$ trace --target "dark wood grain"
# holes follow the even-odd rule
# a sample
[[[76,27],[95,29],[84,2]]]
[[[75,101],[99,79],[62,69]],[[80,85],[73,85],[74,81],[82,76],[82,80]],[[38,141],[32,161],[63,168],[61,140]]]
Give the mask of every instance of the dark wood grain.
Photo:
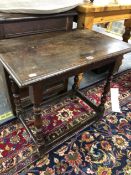
[[[118,55],[127,53],[127,52],[131,51],[131,46],[128,44],[123,42],[104,35],[99,33],[87,30],[79,30],[67,33],[56,36],[50,38],[44,39],[41,37],[35,36],[31,38],[25,37],[20,39],[2,40],[0,43],[0,59],[4,66],[7,70],[12,76],[20,87],[35,83],[35,82],[55,78],[59,79],[63,79],[62,75],[73,75],[79,72],[79,73],[91,68],[95,63],[96,67],[99,64],[113,61],[113,57]],[[87,59],[93,56],[93,59]]]
[[[75,10],[71,10],[63,13],[54,14],[50,15],[42,15],[20,14],[16,14],[0,13],[0,39],[16,37],[35,34],[48,32],[55,31],[68,31],[72,29],[73,20],[74,18],[77,14]]]

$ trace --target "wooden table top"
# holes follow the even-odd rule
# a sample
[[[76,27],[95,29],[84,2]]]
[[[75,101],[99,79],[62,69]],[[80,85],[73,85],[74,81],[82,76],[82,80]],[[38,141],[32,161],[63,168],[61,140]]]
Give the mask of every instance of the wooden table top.
[[[55,36],[48,38],[44,38],[44,35],[37,35],[18,38],[15,39],[3,40],[0,41],[0,60],[5,68],[14,79],[19,86],[20,87],[26,86],[42,80],[52,80],[53,77],[59,80],[65,78],[67,75],[68,77],[87,70],[89,68],[90,70],[93,66],[105,61],[110,62],[115,56],[124,54],[131,51],[131,45],[96,32],[88,30],[77,30],[68,33],[60,34],[59,36]]]
[[[121,4],[117,3],[119,4],[112,4],[104,5],[103,3],[103,6],[100,2],[100,5],[93,3],[94,4],[84,3],[83,4],[78,6],[77,9],[78,12],[84,13],[99,12],[115,11],[120,10],[130,10],[131,12],[131,3],[129,4],[130,3],[126,4],[126,3]]]

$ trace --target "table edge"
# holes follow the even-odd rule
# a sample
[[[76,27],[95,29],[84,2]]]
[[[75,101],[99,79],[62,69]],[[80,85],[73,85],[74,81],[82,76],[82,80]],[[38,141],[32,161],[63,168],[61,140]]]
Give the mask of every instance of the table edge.
[[[24,81],[21,81],[14,71],[12,70],[10,66],[5,63],[3,58],[1,54],[0,55],[0,61],[6,70],[12,77],[16,83],[20,88],[22,88],[26,86],[28,86],[32,84],[34,84],[40,81],[48,81],[48,79],[51,79],[57,77],[57,78],[65,74],[65,73],[69,73],[69,71],[71,75],[72,73],[72,77],[75,73],[74,72],[76,71],[80,73],[84,72],[85,71],[87,70],[85,69],[92,70],[89,67],[94,63],[88,64],[90,63],[86,64],[77,66],[75,66],[71,68],[66,70],[67,69],[54,73],[46,75],[48,76],[43,76],[41,75],[37,76],[37,80],[34,78],[29,79]],[[108,59],[108,58],[112,58],[115,61],[116,58],[115,57],[123,55],[127,53],[131,52],[131,47],[128,48],[121,51],[119,51],[113,54],[111,54],[107,55],[109,56],[105,55],[101,58],[108,63],[112,60]],[[103,62],[102,61],[98,59],[99,61],[95,63]],[[80,72],[81,68],[84,71]]]

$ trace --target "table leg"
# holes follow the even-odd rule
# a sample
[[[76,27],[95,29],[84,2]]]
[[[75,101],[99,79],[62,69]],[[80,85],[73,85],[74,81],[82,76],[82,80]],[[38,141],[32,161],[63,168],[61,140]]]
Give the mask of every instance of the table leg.
[[[78,17],[78,29],[92,29],[94,21],[94,16],[91,14],[92,15],[88,14],[87,16],[82,14],[81,13]]]
[[[100,111],[99,115],[102,116],[103,116],[105,110],[105,106],[107,95],[110,90],[110,84],[113,78],[113,73],[118,71],[120,66],[121,66],[122,62],[123,56],[119,56],[116,60],[116,62],[111,64],[109,70],[109,72],[107,76],[106,83],[104,87],[104,88],[101,98],[101,102],[99,106],[98,107],[99,111]]]
[[[16,111],[14,102],[13,93],[11,87],[11,79],[10,78],[12,77],[9,77],[9,73],[5,70],[7,69],[4,69],[4,72],[6,84],[7,90],[8,92],[7,93],[9,98],[9,102],[10,104],[11,110],[14,116],[16,115]]]
[[[15,107],[14,110],[15,114],[21,122],[32,139],[33,140],[36,147],[38,149],[37,143],[35,138],[33,134],[30,129],[26,124],[23,117],[24,116],[24,112],[22,107],[20,94],[20,90],[16,83],[14,81],[11,76],[9,76],[10,84],[11,87],[10,88],[12,93],[14,106]]]
[[[100,102],[101,100],[99,107],[98,108],[100,112],[100,114],[98,114],[102,117],[104,113],[105,109],[105,104],[107,100],[106,100],[108,92],[109,92],[110,88],[110,84],[112,80],[113,76],[113,69],[111,69],[110,68],[109,73],[107,77],[106,83],[104,87],[103,93],[102,94],[101,98]]]
[[[76,94],[76,90],[78,90],[80,86],[80,81],[81,81],[83,77],[83,73],[79,74],[74,77],[74,84],[72,86],[72,92],[73,92],[71,96],[72,99],[75,99],[76,97],[75,92]]]
[[[20,96],[19,88],[14,81],[10,75],[9,77],[11,85],[11,90],[13,94],[13,96],[15,107],[15,112],[18,117],[22,112],[22,108]]]
[[[72,87],[73,90],[79,89],[80,85],[80,83],[83,77],[83,73],[79,74],[74,77],[74,83]]]
[[[29,93],[31,100],[33,104],[33,109],[34,119],[34,123],[36,130],[36,138],[39,145],[43,145],[45,143],[43,131],[43,122],[41,116],[41,110],[40,106],[42,102],[43,98],[43,88],[42,83],[36,83],[36,84],[29,86]]]
[[[123,35],[123,41],[128,42],[129,38],[131,37],[130,32],[131,34],[131,19],[129,19],[125,20],[125,24],[124,22],[125,28],[125,33]]]

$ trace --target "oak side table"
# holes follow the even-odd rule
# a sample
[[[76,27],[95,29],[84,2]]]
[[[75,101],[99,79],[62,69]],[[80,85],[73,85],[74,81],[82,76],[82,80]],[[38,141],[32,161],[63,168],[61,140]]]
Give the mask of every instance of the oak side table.
[[[27,35],[27,37],[0,41],[0,60],[9,78],[7,81],[8,87],[12,87],[9,90],[13,97],[16,109],[16,113],[18,118],[22,123],[33,140],[36,146],[38,151],[41,155],[47,152],[51,149],[57,144],[59,144],[71,136],[80,129],[87,125],[89,125],[98,120],[103,116],[105,109],[104,105],[106,101],[106,96],[110,89],[110,83],[113,77],[113,73],[118,70],[122,60],[123,54],[131,52],[131,45],[122,41],[117,40],[99,33],[93,31],[87,30],[78,30],[62,34],[58,36],[51,37],[46,39],[42,39],[40,35],[31,40]],[[77,126],[73,127],[66,128],[60,131],[60,135],[55,137],[49,138],[45,133],[43,129],[45,125],[41,117],[41,104],[43,100],[43,86],[51,82],[57,83],[55,82],[69,78],[70,76],[75,76],[74,81],[71,92],[69,92],[72,98],[78,97],[90,106],[95,112],[95,114],[88,117],[80,124],[80,122]],[[85,71],[100,67],[104,65],[110,63],[110,66],[102,96],[101,97],[101,102],[99,106],[97,106],[93,103],[79,90],[79,86],[80,82],[79,75]],[[21,102],[20,89],[28,86],[30,98],[33,104],[34,125],[36,130],[36,135],[34,135],[25,120],[26,116],[26,112],[22,106]]]

